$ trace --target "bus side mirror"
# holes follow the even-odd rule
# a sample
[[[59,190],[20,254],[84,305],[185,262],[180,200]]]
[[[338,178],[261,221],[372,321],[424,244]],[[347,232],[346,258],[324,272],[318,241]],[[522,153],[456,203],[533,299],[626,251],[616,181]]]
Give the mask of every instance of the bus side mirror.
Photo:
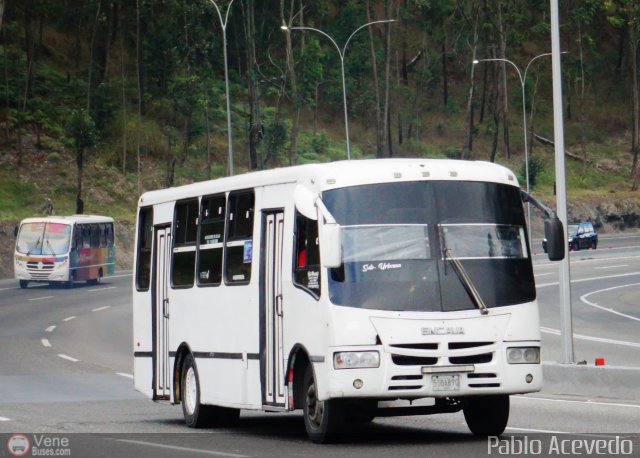
[[[320,233],[320,247],[321,263],[324,268],[339,268],[342,264],[342,254],[341,231],[340,225],[336,223],[326,223],[321,226]]]
[[[307,188],[299,184],[298,184],[294,191],[293,197],[295,206],[298,211],[304,216],[312,220],[317,220],[318,217],[315,203],[316,195],[311,191]]]
[[[557,217],[545,219],[544,223],[545,231],[545,236],[547,240],[547,250],[549,261],[559,261],[564,259],[566,245],[564,237],[564,231],[562,223]]]

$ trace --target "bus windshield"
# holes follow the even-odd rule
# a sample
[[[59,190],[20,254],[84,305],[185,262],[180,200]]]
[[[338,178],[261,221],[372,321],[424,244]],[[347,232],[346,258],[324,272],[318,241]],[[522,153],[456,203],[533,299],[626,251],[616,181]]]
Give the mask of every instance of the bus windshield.
[[[329,299],[336,305],[370,309],[410,311],[445,311],[475,309],[475,305],[452,263],[453,258],[460,262],[488,308],[529,302],[535,299],[535,286],[519,188],[495,183],[448,181],[423,181],[364,185],[323,192],[323,201],[342,228],[343,266],[329,271]]]
[[[71,229],[70,225],[66,224],[46,222],[22,223],[16,245],[16,249],[20,254],[35,255],[58,255],[67,253],[69,249]]]

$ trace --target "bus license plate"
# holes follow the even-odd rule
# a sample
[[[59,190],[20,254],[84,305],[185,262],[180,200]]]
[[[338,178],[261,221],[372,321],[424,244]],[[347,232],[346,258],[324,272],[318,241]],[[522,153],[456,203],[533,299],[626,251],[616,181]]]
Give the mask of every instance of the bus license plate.
[[[431,382],[432,380],[432,387],[433,391],[460,391],[460,377],[457,373],[456,375],[432,375]]]

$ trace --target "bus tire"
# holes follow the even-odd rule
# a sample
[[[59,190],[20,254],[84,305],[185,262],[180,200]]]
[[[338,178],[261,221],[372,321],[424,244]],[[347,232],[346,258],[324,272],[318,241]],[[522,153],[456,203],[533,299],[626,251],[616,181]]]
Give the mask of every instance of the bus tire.
[[[234,426],[238,421],[240,411],[239,409],[200,404],[200,384],[198,372],[192,355],[188,354],[185,358],[182,368],[181,381],[182,403],[183,414],[187,425],[193,428]]]
[[[27,289],[29,281],[27,280],[19,280],[19,284],[21,289]]]
[[[484,437],[501,435],[504,431],[508,422],[510,406],[509,395],[489,395],[485,396],[470,397],[463,400],[463,411],[466,422],[470,430],[474,435]]]
[[[192,355],[188,354],[185,358],[182,368],[181,379],[182,403],[182,407],[185,423],[192,428],[200,428],[210,426],[212,422],[214,410],[209,406],[205,406],[200,403],[200,384],[197,369]]]
[[[103,277],[102,269],[100,269],[98,273],[97,278],[87,280],[87,284],[92,285],[97,285],[101,283],[102,283],[102,275]]]
[[[317,394],[316,383],[313,371],[312,365],[308,364],[305,370],[303,385],[303,414],[305,426],[309,439],[313,442],[318,444],[335,442],[344,424],[344,411],[342,402],[338,399],[333,399],[322,401],[317,400]]]

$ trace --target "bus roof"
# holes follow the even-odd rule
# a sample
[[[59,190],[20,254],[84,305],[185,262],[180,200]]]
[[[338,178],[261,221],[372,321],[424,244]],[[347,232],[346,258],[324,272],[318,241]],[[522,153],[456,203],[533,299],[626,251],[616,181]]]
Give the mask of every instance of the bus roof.
[[[37,217],[33,217],[22,220],[21,224],[30,223],[46,222],[64,224],[77,224],[100,223],[112,223],[115,221],[111,217],[96,215],[71,215],[69,216],[59,216]]]
[[[248,173],[171,188],[147,192],[142,195],[139,201],[139,206],[146,206],[198,196],[270,185],[289,183],[300,183],[312,190],[318,192],[336,188],[374,183],[405,181],[447,180],[462,181],[477,181],[501,183],[518,187],[517,177],[513,172],[503,166],[488,162],[441,159],[368,159],[301,165]]]

